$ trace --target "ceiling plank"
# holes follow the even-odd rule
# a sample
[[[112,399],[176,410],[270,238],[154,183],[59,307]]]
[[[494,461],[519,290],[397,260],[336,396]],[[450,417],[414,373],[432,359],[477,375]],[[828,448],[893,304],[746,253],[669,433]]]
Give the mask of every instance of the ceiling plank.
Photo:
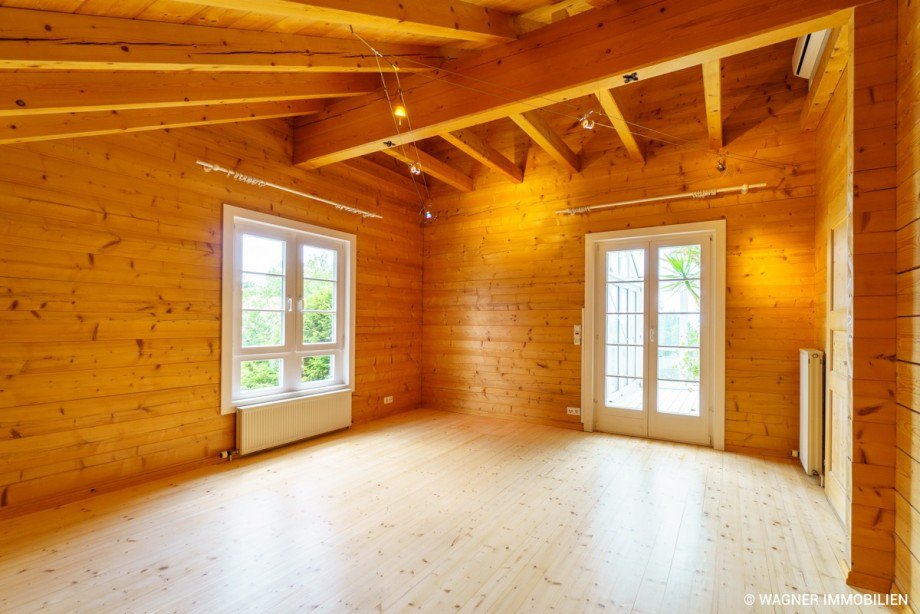
[[[816,129],[846,67],[850,56],[849,49],[849,27],[845,25],[832,30],[809,86],[809,91],[805,101],[801,119],[802,130],[808,131]]]
[[[579,158],[536,110],[532,110],[523,113],[510,115],[510,119],[516,124],[539,146],[554,160],[575,173],[580,172],[581,165]]]
[[[536,30],[511,43],[491,47],[471,56],[446,63],[444,68],[478,81],[475,96],[448,77],[433,79],[427,75],[410,75],[402,80],[403,91],[412,108],[412,129],[396,133],[387,103],[380,92],[334,103],[312,122],[295,130],[295,163],[316,167],[384,149],[386,141],[403,144],[480,124],[549,104],[551,100],[566,100],[623,85],[625,75],[633,73],[642,80],[779,42],[846,21],[851,11],[844,10],[862,0],[776,0],[752,13],[743,3],[701,2],[694,0],[668,0],[668,12],[661,13],[661,4],[642,0],[623,0],[606,7],[598,8]]]
[[[197,106],[208,104],[232,104],[355,96],[373,91],[381,83],[378,75],[366,74],[212,73],[159,73],[153,74],[134,72],[115,73],[95,72],[20,72],[0,72],[0,117],[75,112]]]
[[[358,40],[338,39],[92,16],[8,8],[0,8],[3,36],[0,40],[0,68],[5,69],[211,71],[254,72],[378,72],[377,63],[365,45]],[[428,63],[439,63],[442,59],[438,50],[426,46],[382,43],[377,46],[381,52],[395,57],[412,58]],[[416,65],[407,65],[401,69],[410,72],[420,70]]]
[[[461,130],[442,134],[442,138],[482,164],[501,174],[514,183],[523,183],[523,172],[517,165],[485,142],[470,130]]]
[[[566,12],[569,17],[591,9],[609,4],[612,0],[560,0],[547,5],[537,7],[519,15],[515,19],[517,26],[521,33],[529,32],[543,27],[555,21],[558,14],[562,11]]]
[[[721,97],[721,63],[718,59],[710,62],[703,63],[702,68],[709,147],[714,150],[719,151],[723,146],[722,102]]]
[[[594,94],[612,125],[618,134],[630,158],[636,161],[645,163],[646,139],[638,138],[632,131],[632,127],[625,118],[622,107],[614,90],[602,89]]]
[[[409,165],[418,162],[423,173],[441,181],[463,192],[472,192],[474,188],[474,183],[472,178],[464,174],[455,168],[441,161],[420,149],[411,146],[406,148],[396,147],[384,149],[383,152]]]
[[[517,35],[513,17],[509,14],[489,9],[459,0],[355,0],[344,3],[340,0],[259,0],[256,4],[250,0],[178,0],[183,3],[296,18],[303,18],[352,27],[360,34],[364,28],[381,29],[395,29],[401,33],[494,44],[514,39]]]
[[[294,116],[317,113],[325,106],[322,101],[309,100],[305,101],[269,102],[246,104],[209,105],[184,108],[158,109],[138,109],[122,111],[96,111],[84,113],[72,113],[7,117],[0,124],[0,145],[6,144],[50,140],[65,138],[145,131]]]

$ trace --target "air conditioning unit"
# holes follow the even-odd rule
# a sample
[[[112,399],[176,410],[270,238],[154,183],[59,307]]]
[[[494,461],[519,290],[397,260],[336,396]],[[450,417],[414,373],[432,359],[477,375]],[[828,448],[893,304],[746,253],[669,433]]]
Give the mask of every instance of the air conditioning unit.
[[[793,56],[792,63],[794,74],[799,77],[811,80],[819,61],[830,34],[830,29],[826,29],[803,36],[797,39]]]

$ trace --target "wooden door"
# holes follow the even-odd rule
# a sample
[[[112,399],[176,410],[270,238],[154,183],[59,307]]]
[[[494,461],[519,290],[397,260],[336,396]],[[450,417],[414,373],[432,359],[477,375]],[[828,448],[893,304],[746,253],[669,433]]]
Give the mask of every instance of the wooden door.
[[[849,512],[850,472],[851,462],[850,455],[852,396],[852,341],[849,327],[852,283],[849,230],[847,221],[843,221],[832,229],[829,237],[828,264],[828,303],[826,348],[827,352],[825,364],[826,373],[824,479],[826,494],[831,504],[845,526],[849,526]]]

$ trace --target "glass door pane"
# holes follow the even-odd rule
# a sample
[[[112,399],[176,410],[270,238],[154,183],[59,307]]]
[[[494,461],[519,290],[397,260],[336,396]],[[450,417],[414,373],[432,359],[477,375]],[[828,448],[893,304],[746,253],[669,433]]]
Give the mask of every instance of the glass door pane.
[[[645,408],[643,380],[644,376],[645,278],[645,249],[607,251],[605,267],[605,351],[604,358],[605,368],[604,403],[606,407],[640,411]]]
[[[658,299],[657,316],[658,324],[656,410],[660,413],[693,416],[700,416],[700,380],[701,354],[700,350],[701,302],[701,244],[659,247],[657,254]]]

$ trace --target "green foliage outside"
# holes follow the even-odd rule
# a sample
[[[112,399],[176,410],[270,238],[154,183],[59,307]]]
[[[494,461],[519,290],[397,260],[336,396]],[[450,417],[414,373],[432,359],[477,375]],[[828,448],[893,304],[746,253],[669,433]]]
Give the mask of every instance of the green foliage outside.
[[[244,273],[242,281],[242,346],[247,347],[278,346],[284,345],[284,289],[283,276],[270,274]],[[334,342],[336,271],[334,251],[304,246],[303,250],[304,262],[303,331],[303,344]],[[282,359],[248,361],[241,363],[241,389],[249,391],[275,387],[281,383]],[[301,379],[304,383],[330,379],[332,375],[332,356],[323,355],[303,358]]]
[[[701,248],[698,244],[662,249],[661,254],[661,262],[660,273],[662,289],[678,294],[683,291],[689,294],[695,303],[695,309],[700,309],[700,291],[699,280],[701,273]],[[700,375],[700,356],[698,351],[681,351],[677,366],[679,374],[675,379],[690,380],[698,380]],[[685,318],[686,325],[683,331],[675,331],[674,338],[678,339],[681,346],[692,348],[699,348],[700,340],[698,323],[689,318]]]

